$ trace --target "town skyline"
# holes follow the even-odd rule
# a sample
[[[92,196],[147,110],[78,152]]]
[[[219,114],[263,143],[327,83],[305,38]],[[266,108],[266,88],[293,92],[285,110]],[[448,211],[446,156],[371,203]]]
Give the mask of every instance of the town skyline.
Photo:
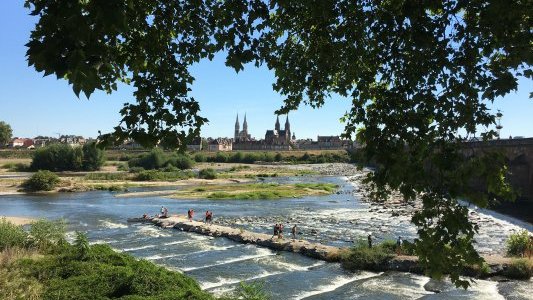
[[[25,44],[37,18],[30,16],[22,4],[14,2],[4,2],[0,11],[0,26],[10,29],[0,31],[0,40],[3,45],[0,49],[0,60],[5,74],[9,74],[0,84],[0,101],[2,105],[0,112],[0,119],[13,126],[13,136],[28,137],[41,135],[46,136],[55,136],[63,134],[71,134],[89,137],[96,137],[99,130],[103,133],[109,132],[119,124],[120,117],[119,112],[124,102],[133,101],[133,88],[122,84],[111,96],[99,90],[88,101],[83,95],[78,99],[67,82],[58,80],[51,76],[45,77],[27,65]],[[275,75],[265,67],[257,68],[250,66],[237,74],[225,65],[224,55],[216,55],[213,61],[202,61],[192,67],[192,72],[196,80],[193,85],[191,95],[199,101],[201,110],[200,114],[211,122],[202,128],[201,136],[210,137],[233,137],[233,127],[224,125],[233,121],[236,113],[242,114],[247,113],[250,125],[249,132],[252,136],[263,136],[265,128],[272,128],[274,112],[281,107],[283,97],[272,90]],[[305,106],[289,113],[297,138],[314,138],[318,135],[340,135],[345,127],[339,120],[351,107],[351,100],[333,94],[321,109],[315,109]],[[531,82],[523,79],[518,82],[518,91],[511,93],[503,99],[499,99],[489,105],[495,112],[498,108],[503,112],[501,136],[533,136],[533,122],[528,114],[533,110],[533,102],[529,97],[529,91],[533,90]]]

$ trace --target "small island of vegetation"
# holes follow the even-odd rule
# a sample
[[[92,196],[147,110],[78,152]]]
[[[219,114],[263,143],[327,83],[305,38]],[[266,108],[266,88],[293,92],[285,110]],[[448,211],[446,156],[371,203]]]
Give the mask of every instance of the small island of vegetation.
[[[297,198],[305,196],[317,196],[328,195],[334,192],[338,187],[337,185],[328,183],[307,183],[289,184],[267,183],[251,183],[247,184],[211,185],[194,186],[175,192],[169,197],[179,199],[199,199],[203,198],[212,199],[237,199],[241,200],[258,199],[270,199]]]

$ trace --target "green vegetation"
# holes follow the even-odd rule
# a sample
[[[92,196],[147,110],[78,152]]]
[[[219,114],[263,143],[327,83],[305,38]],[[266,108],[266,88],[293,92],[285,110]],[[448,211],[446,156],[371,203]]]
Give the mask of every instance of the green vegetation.
[[[395,249],[396,246],[394,241],[386,241],[381,244],[376,245],[371,248],[364,242],[360,241],[357,245],[349,249],[341,254],[341,263],[342,267],[348,270],[353,271],[364,269],[365,270],[380,271],[382,265],[394,257]]]
[[[13,299],[24,298],[25,292],[20,291],[21,287],[34,292],[33,299],[175,299],[214,299],[211,295],[202,291],[193,279],[179,273],[170,271],[143,260],[138,260],[129,255],[115,252],[108,245],[96,245],[90,246],[85,234],[77,233],[75,243],[71,245],[65,242],[64,229],[64,224],[41,220],[33,224],[30,231],[25,240],[8,244],[0,243],[0,249],[4,249],[1,256],[7,256],[11,253],[5,249],[24,249],[31,252],[27,256],[14,259],[3,257],[2,262],[9,261],[0,267],[1,276],[0,285],[3,295],[12,295]],[[12,226],[8,230],[20,233],[20,227]],[[1,221],[0,226],[4,226],[5,221]]]
[[[531,245],[531,238],[528,231],[524,229],[516,233],[511,234],[509,238],[506,243],[507,243],[507,256],[522,256],[529,250],[533,249],[533,245]]]
[[[323,183],[293,184],[261,183],[254,183],[250,184],[215,185],[206,185],[199,187],[191,187],[178,191],[171,198],[197,198],[220,199],[238,199],[242,200],[251,199],[251,200],[266,199],[296,198],[311,195],[325,195],[333,193],[338,186],[334,184]]]
[[[350,157],[346,151],[324,151],[317,154],[301,153],[285,153],[283,154],[279,152],[276,153],[272,152],[242,152],[238,151],[236,152],[218,152],[213,155],[208,155],[199,153],[195,155],[195,161],[200,162],[236,163],[248,163],[250,164],[260,162],[273,162],[298,163],[306,163],[315,164],[319,163],[350,162]]]
[[[10,125],[3,121],[0,121],[0,148],[2,148],[7,145],[10,141],[12,137],[12,129]]]
[[[217,174],[215,170],[211,168],[206,168],[208,169],[203,169],[199,171],[199,173],[198,177],[204,179],[211,179],[209,180],[215,179],[217,178]]]
[[[527,259],[514,259],[510,265],[504,270],[504,275],[507,277],[514,279],[519,279],[526,280],[530,279],[533,274],[533,266],[529,260]]]
[[[4,220],[0,218],[0,289],[2,293],[2,299],[10,300],[27,299],[31,300],[62,299],[101,299],[121,299],[126,300],[139,299],[157,300],[161,299],[218,300],[267,300],[270,296],[263,291],[263,284],[259,283],[242,284],[233,293],[217,298],[201,290],[195,280],[178,272],[173,272],[144,260],[139,260],[127,254],[115,252],[109,246],[99,244],[91,246],[85,234],[78,232],[72,245],[65,241],[65,224],[61,221],[52,222],[44,220],[40,220],[32,224],[29,234],[21,227]]]
[[[195,176],[194,172],[190,171],[183,171],[179,170],[175,171],[171,171],[149,170],[143,170],[136,174],[133,180],[140,181],[172,181],[188,179],[190,178],[194,178]]]
[[[116,181],[120,181],[129,179],[130,175],[127,173],[89,173],[84,176],[84,179],[89,180],[103,180]]]
[[[192,168],[194,166],[194,162],[188,155],[179,153],[166,153],[162,150],[157,148],[150,152],[139,157],[130,159],[128,162],[129,168],[136,167],[140,167],[146,170],[159,169],[171,166],[183,170]]]
[[[146,147],[185,147],[188,141],[198,136],[201,128],[208,120],[200,115],[201,108],[198,100],[192,97],[194,81],[191,68],[199,62],[223,54],[227,66],[239,71],[252,66],[266,66],[275,76],[274,91],[284,96],[284,104],[276,113],[287,113],[302,106],[321,107],[335,94],[345,98],[353,105],[342,117],[345,127],[344,136],[355,137],[364,145],[363,161],[373,161],[378,167],[369,176],[376,197],[386,199],[391,190],[401,192],[407,201],[420,196],[425,204],[412,218],[420,237],[417,248],[422,263],[432,276],[439,277],[445,269],[452,269],[455,285],[467,287],[469,283],[459,278],[463,267],[483,263],[473,244],[477,228],[457,199],[466,199],[483,208],[494,196],[512,200],[513,194],[506,181],[507,174],[504,157],[488,152],[464,155],[463,141],[475,135],[489,141],[496,137],[495,120],[499,115],[490,104],[516,90],[520,81],[531,82],[531,1],[272,1],[212,1],[187,3],[164,0],[120,2],[119,9],[110,9],[109,1],[80,1],[68,6],[59,1],[26,0],[25,5],[38,19],[27,43],[27,61],[36,71],[68,81],[76,95],[83,93],[88,97],[97,90],[113,92],[119,83],[131,84],[136,101],[128,101],[120,111],[122,118],[112,134],[106,134],[100,138],[109,143],[132,138]],[[473,189],[472,179],[484,185]]]
[[[24,172],[31,171],[31,169],[29,165],[24,163],[7,163],[3,165],[2,164],[2,168],[6,169],[11,172]]]
[[[53,144],[43,148],[36,149],[34,153],[32,162],[30,167],[34,170],[65,171],[78,171],[82,170],[89,171],[93,171],[98,169],[103,165],[105,158],[103,150],[99,149],[93,144],[87,144],[82,147],[74,147],[64,144]]]
[[[22,186],[26,189],[30,191],[49,191],[55,188],[60,181],[58,176],[52,172],[45,170],[40,170],[32,175],[31,177],[24,182]]]
[[[6,220],[6,218],[0,218],[0,252],[8,248],[15,247],[24,246],[27,241],[28,235],[26,231],[20,226],[14,224]]]

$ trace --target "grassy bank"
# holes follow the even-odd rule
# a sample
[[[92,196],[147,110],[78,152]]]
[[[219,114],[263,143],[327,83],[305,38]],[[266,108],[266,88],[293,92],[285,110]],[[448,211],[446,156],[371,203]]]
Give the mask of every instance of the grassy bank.
[[[199,199],[203,198],[212,199],[270,199],[293,198],[299,198],[305,196],[314,196],[327,195],[333,193],[336,189],[338,185],[326,183],[313,183],[291,184],[263,183],[253,183],[249,184],[210,185],[194,186],[178,191],[170,196],[172,198],[181,199],[188,198]]]
[[[38,221],[32,225],[30,231],[27,232],[21,227],[0,218],[0,289],[2,293],[2,299],[28,299],[32,300],[45,299],[122,299],[126,300],[141,299],[155,300],[164,299],[187,299],[194,300],[217,299],[221,300],[238,299],[268,299],[268,295],[258,289],[257,284],[243,285],[234,293],[217,298],[201,289],[195,280],[181,273],[170,271],[145,260],[139,260],[127,254],[116,252],[106,245],[90,245],[85,235],[77,232],[73,245],[65,241],[65,225],[60,222]],[[260,297],[250,297],[250,295],[260,295]]]

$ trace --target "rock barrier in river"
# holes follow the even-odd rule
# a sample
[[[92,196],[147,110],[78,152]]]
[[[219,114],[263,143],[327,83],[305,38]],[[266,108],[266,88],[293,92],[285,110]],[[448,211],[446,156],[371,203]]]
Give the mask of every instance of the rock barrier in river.
[[[285,251],[297,253],[313,258],[330,262],[339,262],[343,251],[347,249],[315,243],[300,239],[293,239],[288,236],[282,239],[268,234],[253,232],[241,229],[195,221],[190,221],[184,216],[172,216],[167,218],[153,218],[152,223],[163,228],[174,228],[183,231],[191,232],[214,237],[224,237],[240,243],[253,244],[278,251]],[[423,270],[418,262],[418,258],[414,256],[396,256],[383,264],[371,269],[374,271],[396,271],[423,274]],[[489,267],[488,273],[481,275],[485,277],[499,276],[504,274],[504,270],[510,266],[511,259],[496,255],[484,257]],[[474,270],[466,268],[464,276],[478,277],[480,274]]]
[[[162,219],[156,218],[151,221],[158,226],[168,228],[175,228],[179,230],[201,234],[216,237],[224,237],[240,243],[254,244],[274,250],[279,251],[284,251],[300,253],[306,256],[330,262],[339,261],[339,256],[340,248],[307,241],[299,239],[292,239],[287,236],[283,239],[267,234],[259,233],[223,226],[195,221],[189,221],[186,217],[178,216],[170,216],[172,217]]]

